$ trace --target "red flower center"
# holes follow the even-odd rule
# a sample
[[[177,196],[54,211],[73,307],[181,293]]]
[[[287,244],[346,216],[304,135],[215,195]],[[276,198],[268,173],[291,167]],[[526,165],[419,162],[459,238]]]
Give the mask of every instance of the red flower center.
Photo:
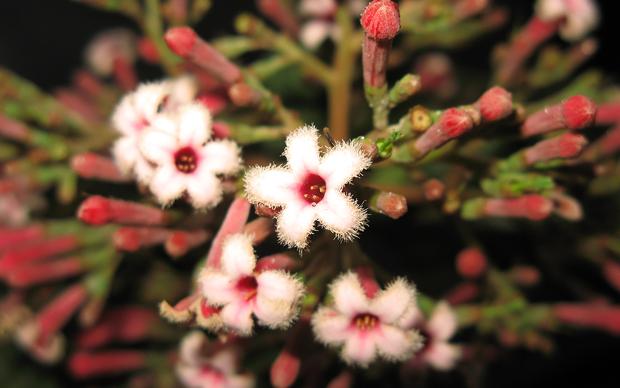
[[[313,173],[309,173],[306,177],[300,186],[300,194],[306,202],[310,204],[315,205],[320,202],[324,198],[326,190],[326,181],[320,176]]]
[[[177,150],[174,156],[175,165],[178,171],[188,174],[194,172],[197,167],[197,155],[193,148],[189,147],[184,147],[178,150]]]
[[[377,326],[379,322],[379,318],[375,315],[367,313],[361,313],[363,314],[358,314],[354,317],[352,321],[356,328],[363,331],[372,330]]]
[[[236,283],[236,288],[239,292],[243,294],[245,299],[249,300],[256,296],[258,284],[256,278],[253,276],[245,276],[238,280],[237,285]]]

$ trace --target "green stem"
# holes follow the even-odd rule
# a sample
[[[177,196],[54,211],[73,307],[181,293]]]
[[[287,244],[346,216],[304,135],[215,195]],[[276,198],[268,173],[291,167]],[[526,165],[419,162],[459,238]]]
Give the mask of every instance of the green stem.
[[[168,74],[173,75],[177,74],[179,71],[177,64],[181,61],[170,50],[163,39],[163,28],[162,24],[160,4],[159,0],[146,0],[145,5],[145,14],[143,28],[146,34],[154,44],[160,56],[162,64]]]

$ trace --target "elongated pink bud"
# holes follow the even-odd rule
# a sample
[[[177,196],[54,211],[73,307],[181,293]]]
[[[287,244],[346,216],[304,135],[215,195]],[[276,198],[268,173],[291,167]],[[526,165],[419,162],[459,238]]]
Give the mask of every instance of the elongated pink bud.
[[[6,249],[17,246],[21,244],[35,240],[39,240],[43,238],[45,233],[44,227],[40,225],[33,225],[22,228],[0,228],[0,254]]]
[[[577,157],[587,144],[587,139],[583,136],[571,133],[566,133],[566,134],[542,141],[527,149],[523,153],[525,161],[527,165],[559,159],[564,159]]]
[[[79,70],[74,73],[72,80],[74,86],[81,92],[90,97],[94,99],[100,97],[104,89],[104,86],[99,79],[92,74],[87,71],[83,70]]]
[[[326,388],[349,388],[352,386],[353,382],[353,376],[351,372],[346,370],[345,370],[333,379],[327,384]]]
[[[258,245],[274,233],[275,229],[274,220],[271,218],[264,217],[260,217],[248,223],[244,228],[243,234],[244,233],[252,236],[252,245]]]
[[[85,302],[88,295],[86,288],[81,284],[77,284],[67,289],[58,296],[41,311],[37,315],[36,320],[39,330],[39,341],[46,342],[64,326],[81,305]]]
[[[271,383],[274,387],[281,388],[290,387],[294,383],[298,376],[301,362],[300,358],[297,356],[284,349],[277,357],[270,369],[270,377]]]
[[[512,268],[509,272],[510,277],[516,284],[527,287],[530,287],[538,284],[541,278],[541,274],[539,270],[533,266],[523,265],[519,265]]]
[[[620,102],[612,102],[610,103],[603,104],[598,107],[595,120],[596,124],[601,125],[611,125],[620,123]]]
[[[447,142],[458,137],[471,130],[474,126],[477,120],[472,115],[472,111],[461,108],[448,108],[441,116],[438,121],[429,128],[414,144],[414,148],[418,157],[422,157],[431,151],[443,145]]]
[[[54,93],[55,98],[64,106],[80,115],[88,120],[93,121],[101,120],[101,116],[95,104],[87,97],[78,92],[75,91],[68,88],[59,88]]]
[[[509,116],[513,111],[512,95],[505,89],[497,86],[486,91],[474,105],[479,109],[483,121],[489,122],[501,120]]]
[[[213,125],[212,129],[213,133],[213,136],[218,139],[224,139],[228,138],[232,135],[232,131],[230,127],[227,123],[221,122],[214,122]]]
[[[176,258],[183,256],[190,250],[204,243],[210,239],[212,235],[211,232],[201,230],[188,232],[182,231],[175,231],[170,234],[166,240],[164,246],[166,251],[171,257]]]
[[[100,321],[93,327],[85,330],[81,332],[77,339],[77,345],[81,348],[95,348],[103,346],[114,341],[123,342],[133,342],[145,339],[153,325],[157,322],[159,318],[154,312],[149,309],[138,307],[121,307],[105,312]]]
[[[542,134],[565,128],[571,130],[581,129],[589,126],[593,124],[597,110],[596,104],[586,97],[580,95],[576,95],[559,104],[554,105],[546,108],[529,116],[521,128],[522,135],[527,137],[539,134]]]
[[[65,254],[77,249],[80,245],[76,236],[71,235],[67,235],[34,242],[25,246],[18,246],[13,250],[9,250],[0,257],[0,272],[5,273],[12,271],[21,266],[37,261],[49,258],[56,255]]]
[[[121,89],[125,91],[129,91],[134,90],[138,83],[138,78],[135,72],[132,62],[127,60],[127,58],[118,56],[120,57],[115,58],[113,64],[113,73],[116,83]]]
[[[113,234],[113,239],[116,249],[128,252],[135,252],[142,248],[150,247],[162,244],[169,238],[172,233],[170,230],[161,228],[143,227],[121,227]]]
[[[42,283],[60,280],[75,276],[84,272],[86,268],[80,258],[69,257],[51,261],[47,261],[40,264],[37,263],[29,265],[20,266],[14,271],[8,274],[7,279],[8,284],[14,287],[31,287]]]
[[[220,94],[216,93],[206,93],[198,96],[197,101],[207,108],[213,116],[214,116],[222,112],[228,105],[228,101],[225,97]]]
[[[459,274],[463,277],[473,279],[478,278],[484,274],[487,268],[487,258],[481,250],[477,248],[467,248],[458,253],[456,260],[456,267]]]
[[[367,6],[362,13],[361,18],[361,24],[365,32],[370,38],[378,40],[390,40],[394,39],[400,29],[400,17],[398,4],[390,0],[372,0]]]
[[[381,191],[372,197],[370,201],[370,206],[373,210],[385,215],[393,219],[397,219],[400,218],[407,213],[408,209],[407,203],[407,199],[402,195],[391,192]]]
[[[602,266],[603,273],[609,284],[615,288],[616,290],[620,291],[620,264],[614,260],[605,260]]]
[[[137,52],[141,59],[148,63],[155,64],[159,63],[160,59],[160,55],[155,44],[150,38],[143,37],[138,40],[137,45]]]
[[[620,124],[609,130],[586,149],[582,158],[588,161],[593,161],[613,155],[620,151]]]
[[[279,254],[275,254],[264,257],[258,260],[256,265],[255,270],[258,273],[271,270],[282,270],[291,271],[298,267],[299,263],[288,255],[283,253]]]
[[[281,28],[286,33],[291,37],[295,37],[298,35],[300,27],[298,22],[292,10],[281,0],[258,0],[256,1],[258,9],[268,18]]]
[[[132,202],[110,199],[100,196],[91,196],[82,203],[78,210],[77,214],[79,219],[86,223],[94,225],[100,225],[108,223],[133,224],[154,226],[166,224],[170,218],[166,212],[160,209]]]
[[[470,302],[474,299],[480,295],[480,288],[475,282],[468,281],[459,284],[447,293],[444,299],[451,305],[456,305]]]
[[[381,288],[377,282],[372,268],[368,266],[365,266],[354,269],[365,293],[368,298],[373,298]]]
[[[21,141],[26,141],[29,137],[30,130],[22,123],[0,114],[0,137],[4,137],[12,140]]]
[[[105,376],[120,374],[130,372],[141,369],[146,365],[146,356],[143,352],[123,350],[108,350],[110,351],[88,352],[78,352],[72,355],[69,360],[69,371],[74,377],[82,379]]]
[[[508,217],[525,218],[536,221],[542,220],[548,217],[551,213],[553,209],[553,205],[552,201],[541,195],[527,195],[514,199],[486,199],[483,211],[485,215],[489,216]]]
[[[99,180],[109,182],[120,183],[129,182],[131,178],[123,174],[118,168],[112,159],[90,152],[75,155],[71,160],[71,168],[82,178]]]
[[[236,198],[229,208],[226,216],[219,230],[214,239],[210,250],[209,251],[205,265],[210,266],[219,267],[219,265],[222,253],[222,248],[224,241],[229,235],[242,232],[248,217],[251,206],[247,200],[240,198]]]
[[[203,69],[226,84],[231,85],[242,78],[242,74],[238,67],[231,62],[209,44],[201,39],[190,27],[175,27],[170,29],[165,33],[164,38],[167,44],[173,52]]]
[[[561,322],[577,326],[594,328],[608,332],[615,335],[620,335],[620,309],[616,306],[592,304],[577,304],[565,303],[555,305],[552,310],[555,317]]]

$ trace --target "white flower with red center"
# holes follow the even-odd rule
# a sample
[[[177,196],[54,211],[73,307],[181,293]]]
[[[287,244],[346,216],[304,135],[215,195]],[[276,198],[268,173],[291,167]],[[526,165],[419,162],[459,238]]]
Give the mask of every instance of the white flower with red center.
[[[460,346],[449,343],[450,338],[454,335],[458,327],[458,320],[456,314],[447,302],[443,301],[438,303],[430,317],[426,319],[417,307],[411,310],[403,320],[402,326],[406,328],[415,328],[419,330],[424,340],[424,344],[422,348],[415,356],[415,360],[420,360],[438,370],[448,370],[453,368],[461,357],[462,352]]]
[[[252,240],[250,236],[242,234],[232,234],[225,242],[223,248],[220,268],[206,267],[200,275],[199,280],[203,295],[207,302],[214,306],[222,306],[219,314],[224,324],[242,335],[251,335],[254,324],[252,316],[256,317],[260,325],[267,326],[271,328],[287,328],[296,317],[299,311],[299,304],[304,291],[303,283],[286,272],[281,270],[272,270],[256,271],[256,259],[252,246]]]
[[[249,388],[254,386],[254,377],[248,374],[238,374],[237,370],[238,366],[238,353],[234,348],[228,347],[217,350],[209,356],[204,355],[205,348],[208,348],[207,338],[202,332],[194,331],[185,336],[180,345],[179,360],[176,366],[176,373],[179,379],[185,387],[192,388]]]
[[[598,25],[600,18],[598,7],[593,0],[539,0],[536,5],[536,14],[540,19],[548,21],[556,20],[561,21],[560,30],[560,35],[565,39],[571,41],[575,41],[583,38]]]
[[[287,137],[284,155],[287,160],[287,166],[254,167],[246,174],[245,183],[246,194],[250,202],[274,208],[282,208],[277,217],[277,233],[280,240],[285,245],[302,249],[306,246],[309,235],[313,232],[316,221],[340,238],[349,240],[357,236],[365,225],[366,213],[349,194],[343,192],[344,186],[370,166],[371,160],[361,151],[360,144],[355,142],[339,143],[321,156],[318,141],[318,133],[316,127],[306,126],[295,131]]]
[[[207,109],[197,103],[182,106],[173,113],[161,115],[151,123],[150,129],[141,135],[139,145],[142,155],[155,166],[148,186],[160,203],[166,205],[186,194],[192,205],[197,208],[209,208],[218,204],[222,196],[222,185],[218,175],[235,175],[241,167],[240,151],[236,143],[228,140],[210,141],[211,133],[211,116]]]
[[[378,357],[393,361],[402,361],[408,358],[422,346],[421,337],[415,329],[401,327],[401,322],[415,303],[415,287],[403,279],[397,279],[386,288],[371,296],[366,295],[357,275],[350,272],[339,277],[330,287],[330,293],[333,300],[333,306],[321,306],[312,318],[312,328],[318,340],[328,346],[341,347],[341,356],[347,363],[367,366]]]

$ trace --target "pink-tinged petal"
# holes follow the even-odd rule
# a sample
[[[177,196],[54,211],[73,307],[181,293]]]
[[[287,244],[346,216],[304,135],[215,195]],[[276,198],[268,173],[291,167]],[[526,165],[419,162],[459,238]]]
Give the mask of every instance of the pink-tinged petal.
[[[291,275],[283,271],[270,270],[262,273],[257,276],[258,289],[257,290],[258,295],[270,299],[280,299],[292,303],[300,299],[303,292],[303,283]]]
[[[275,329],[286,328],[290,326],[296,316],[298,311],[297,306],[286,300],[282,299],[270,299],[260,295],[256,297],[255,305],[253,312],[258,319],[260,324]]]
[[[138,147],[137,138],[130,136],[125,136],[116,140],[112,148],[112,154],[116,164],[121,171],[125,174],[131,173],[136,161],[140,157],[141,159],[140,151]]]
[[[208,254],[205,266],[209,266],[219,268],[220,266],[223,244],[230,235],[242,232],[246,224],[251,206],[250,206],[249,202],[241,198],[236,198],[231,204],[227,211],[227,213],[214,239]]]
[[[224,323],[228,326],[232,328],[240,334],[246,336],[251,335],[253,328],[253,321],[252,316],[253,308],[251,303],[244,300],[228,304],[221,310],[220,315]]]
[[[428,322],[428,330],[432,333],[433,337],[439,340],[446,340],[452,337],[456,331],[458,326],[458,320],[454,311],[447,302],[443,301],[438,303],[433,312]]]
[[[412,303],[415,303],[415,288],[403,278],[399,278],[394,281],[384,290],[380,291],[370,303],[370,312],[380,318],[383,323],[391,324],[402,318]]]
[[[322,42],[326,40],[326,39],[330,34],[333,24],[330,22],[322,20],[313,20],[304,24],[301,29],[300,34],[300,40],[304,46],[310,49],[315,49],[320,46]]]
[[[144,158],[140,155],[137,159],[134,166],[134,172],[137,179],[141,184],[148,185],[152,178],[155,170],[154,165],[149,162]]]
[[[178,112],[178,135],[179,143],[183,145],[190,145],[199,146],[205,143],[211,135],[211,128],[212,122],[210,113],[205,107],[198,103],[191,104],[181,107]]]
[[[410,303],[402,317],[397,321],[397,326],[404,329],[408,329],[416,327],[422,324],[424,317],[422,313],[415,302],[414,303]]]
[[[351,325],[351,319],[347,316],[343,315],[331,308],[325,307],[321,307],[312,317],[312,326],[314,334],[321,343],[331,346],[342,344],[353,331],[349,329]]]
[[[254,167],[247,172],[244,179],[246,194],[249,201],[255,204],[263,204],[269,206],[282,206],[292,201],[299,201],[298,194],[295,189],[297,181],[289,170],[281,167],[269,166],[271,167]]]
[[[362,152],[359,144],[354,142],[352,143],[341,143],[333,148],[323,156],[319,169],[319,173],[326,181],[328,187],[339,190],[346,184],[359,175],[370,166],[371,160]]]
[[[316,212],[315,207],[297,200],[287,204],[285,208],[278,214],[276,226],[278,238],[283,245],[290,247],[295,247],[302,249],[306,247],[309,235],[313,232],[316,219]]]
[[[320,159],[318,140],[318,132],[316,128],[312,126],[306,126],[296,130],[287,137],[284,155],[287,159],[287,163],[295,176],[305,176],[308,171],[312,172],[316,172],[319,167]]]
[[[185,190],[185,180],[172,164],[165,164],[156,169],[153,176],[149,187],[151,191],[160,203],[167,206],[169,204],[182,195]]]
[[[222,258],[221,262],[222,270],[231,277],[239,277],[248,276],[252,274],[256,264],[256,259],[252,245],[252,241],[249,236],[242,234],[233,234],[224,242]]]
[[[232,348],[225,348],[213,355],[209,360],[209,364],[217,369],[227,375],[231,375],[235,373],[237,365],[237,352]]]
[[[139,143],[139,149],[143,156],[148,160],[158,165],[170,160],[173,160],[176,149],[177,141],[174,135],[160,130],[151,129],[146,131],[140,136]]]
[[[333,298],[335,307],[341,313],[350,318],[359,313],[369,312],[369,302],[365,294],[356,274],[352,272],[349,272],[342,275],[331,284],[330,291]]]
[[[196,330],[191,332],[184,336],[181,342],[180,347],[180,358],[183,363],[196,364],[200,362],[201,358],[201,349],[206,339],[205,333]]]
[[[390,325],[382,325],[377,337],[376,345],[377,345],[379,353],[386,359],[392,361],[403,361],[411,357],[412,354],[422,346],[422,339],[416,331],[410,330],[403,330]]]
[[[322,18],[326,18],[332,16],[336,13],[337,8],[337,4],[335,0],[301,0],[299,7],[300,13],[305,16],[309,16]]]
[[[362,332],[364,331],[357,331],[348,337],[342,350],[342,356],[345,361],[350,364],[357,364],[363,367],[367,366],[374,361],[377,355],[377,340],[374,331]]]
[[[332,232],[338,237],[345,240],[354,239],[365,226],[367,215],[365,211],[348,195],[338,191],[332,190],[328,188],[326,194],[322,201],[316,206],[318,218],[322,225],[328,230]]]
[[[237,173],[241,167],[240,149],[235,142],[229,140],[210,141],[201,151],[201,163],[213,173],[216,174],[232,175]]]
[[[205,168],[200,167],[192,176],[187,176],[187,189],[191,203],[196,208],[210,208],[216,206],[221,201],[223,193],[221,181]]]
[[[253,376],[249,375],[235,375],[227,378],[226,383],[226,388],[253,388],[255,385],[255,380]]]
[[[444,342],[439,341],[433,343],[426,351],[424,354],[425,361],[436,369],[441,370],[448,370],[454,367],[460,358],[462,353],[460,347]]]
[[[233,278],[218,271],[206,267],[201,273],[198,280],[201,287],[202,294],[209,304],[216,305],[222,305],[233,302],[237,299],[237,294],[234,289],[235,283]]]

